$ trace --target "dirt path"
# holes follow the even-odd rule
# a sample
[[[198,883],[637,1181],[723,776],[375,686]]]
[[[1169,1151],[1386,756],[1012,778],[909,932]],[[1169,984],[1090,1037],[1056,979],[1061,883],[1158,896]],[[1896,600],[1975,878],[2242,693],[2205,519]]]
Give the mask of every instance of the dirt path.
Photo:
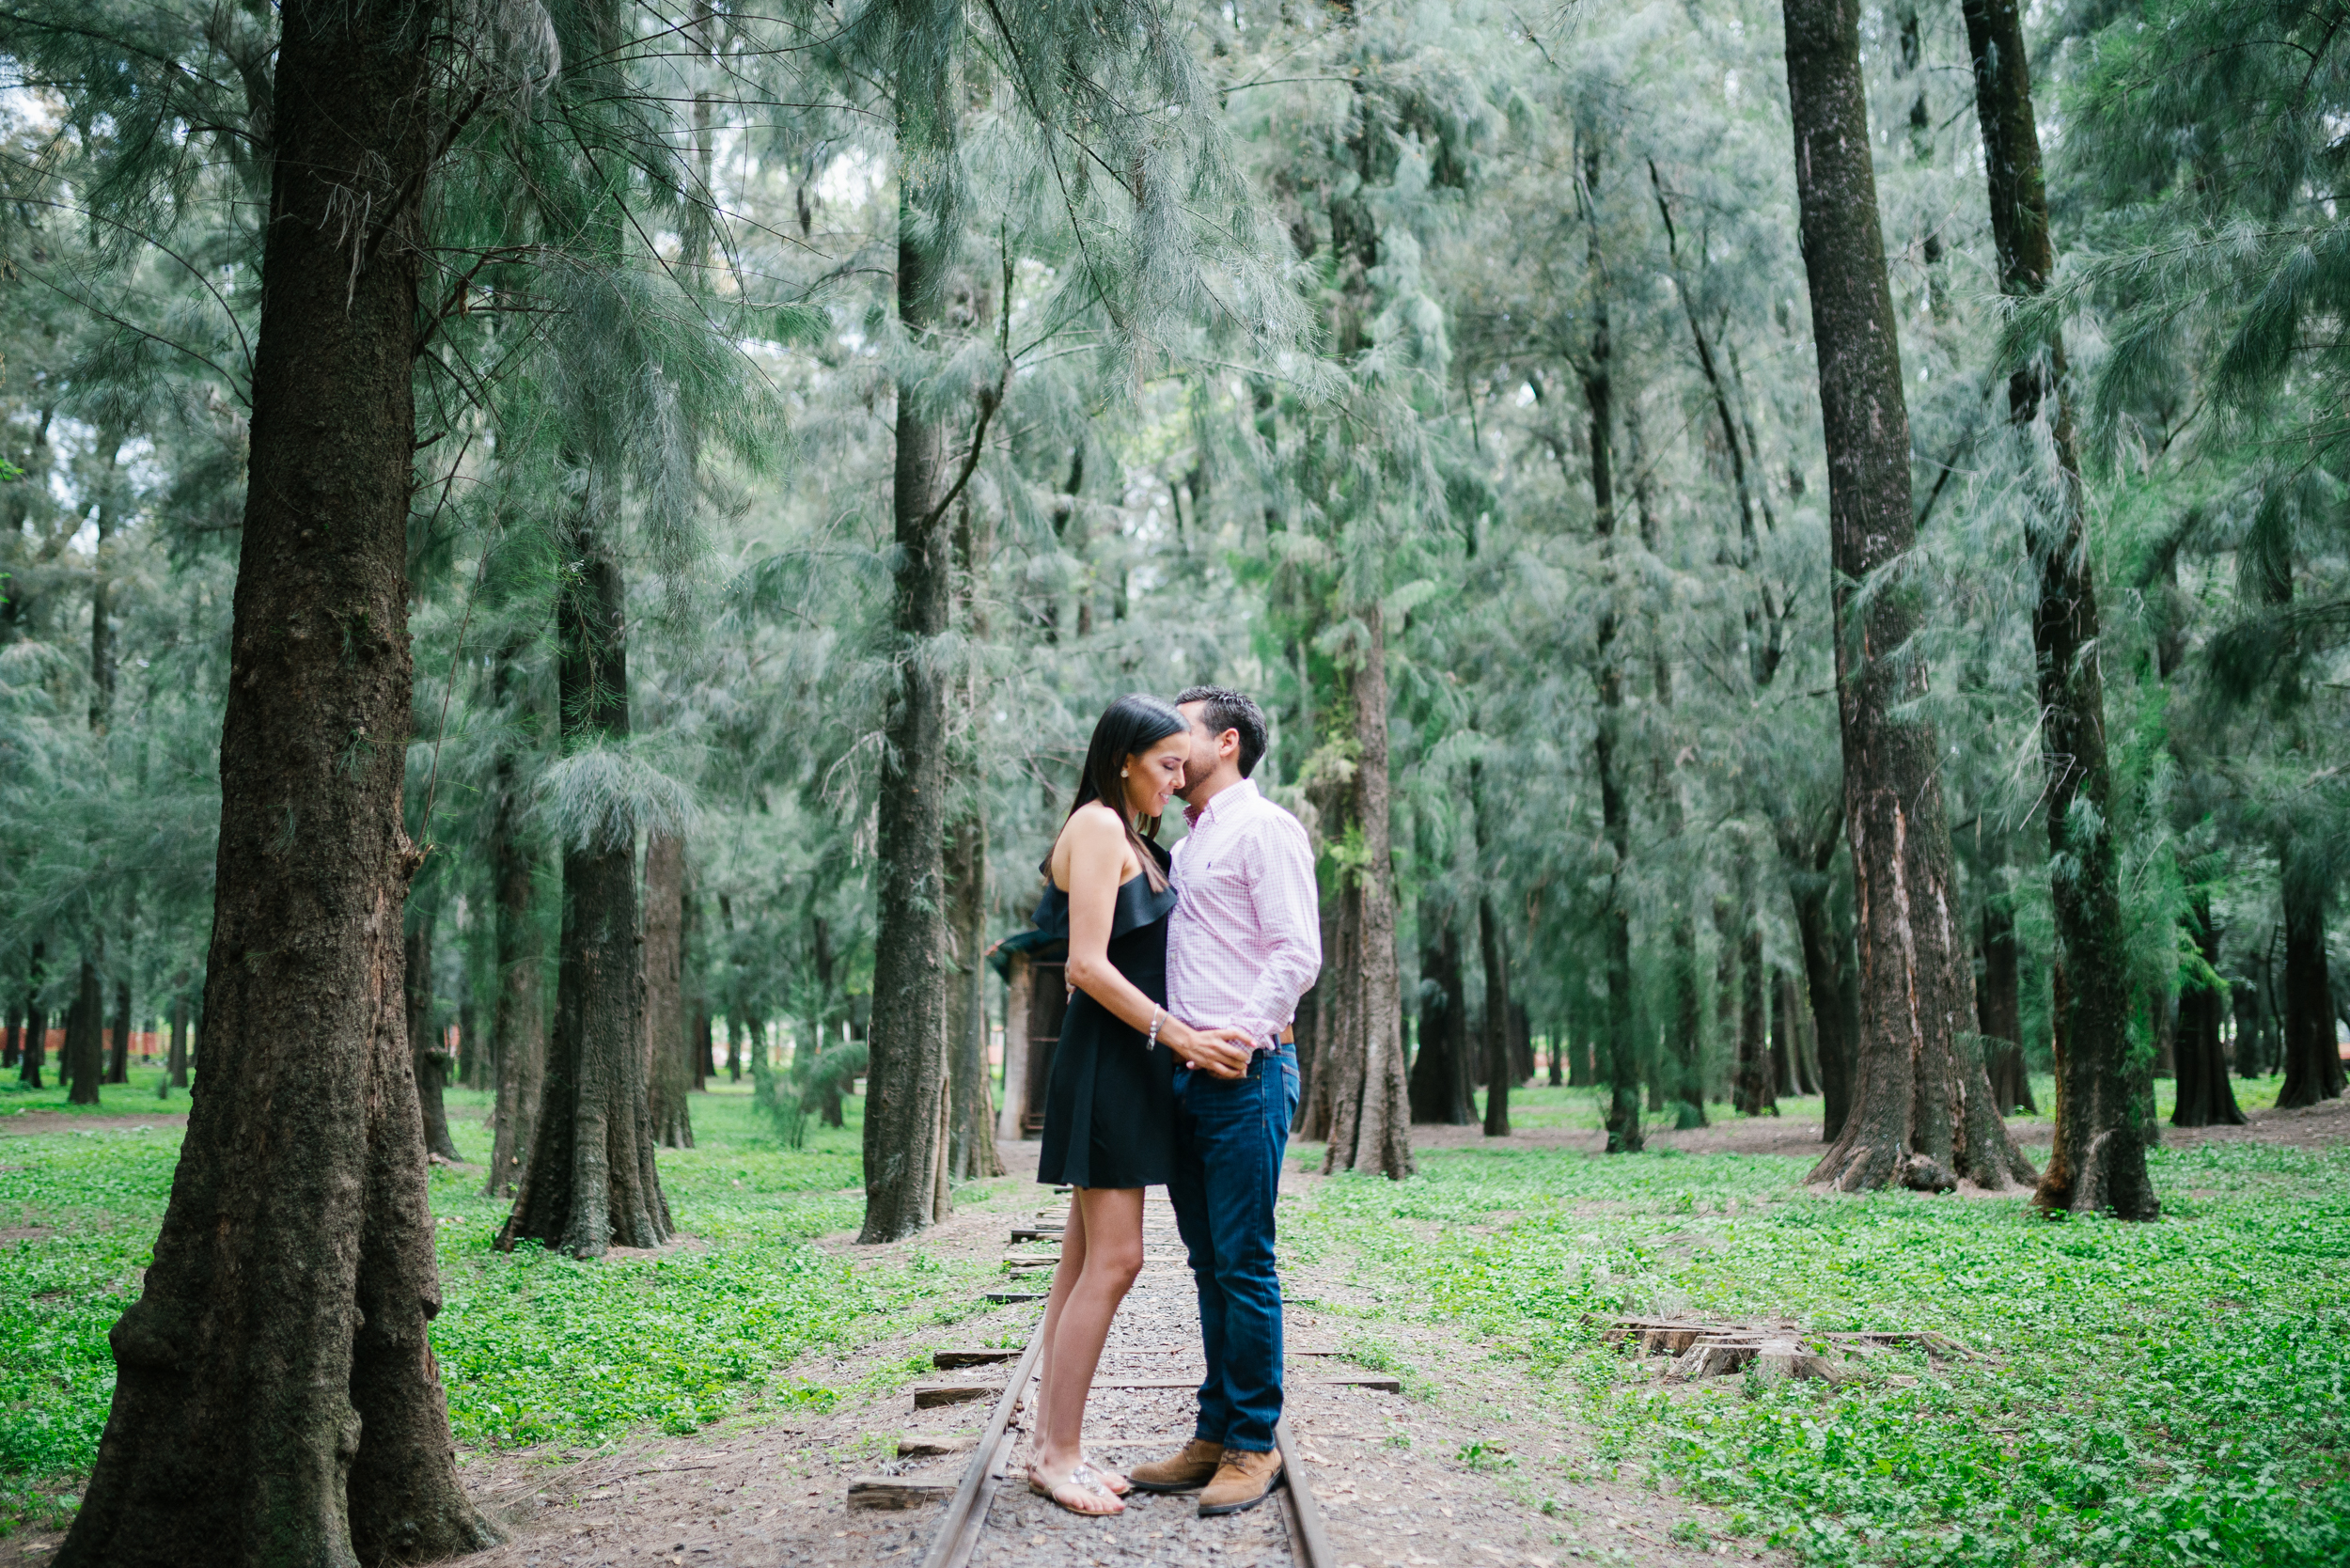
[[[1668,1539],[1687,1505],[1627,1484],[1564,1484],[1557,1461],[1588,1454],[1587,1435],[1543,1404],[1521,1375],[1443,1328],[1382,1321],[1377,1337],[1405,1376],[1406,1395],[1309,1386],[1293,1371],[1292,1419],[1342,1561],[1369,1568],[1474,1562],[1548,1565],[1592,1554],[1644,1566],[1726,1560]],[[470,1460],[465,1475],[475,1493],[513,1535],[507,1545],[464,1560],[465,1568],[570,1568],[663,1560],[687,1565],[865,1564],[918,1560],[943,1508],[935,1504],[898,1513],[846,1509],[850,1478],[893,1470],[918,1479],[952,1479],[964,1460],[958,1454],[926,1465],[891,1462],[901,1433],[974,1435],[987,1416],[986,1401],[916,1415],[906,1386],[851,1397],[826,1414],[681,1438],[650,1439],[585,1464],[519,1453]],[[1018,1491],[999,1500],[980,1562],[1020,1568],[1096,1562],[1243,1565],[1287,1560],[1270,1507],[1226,1521],[1197,1521],[1182,1499],[1154,1499],[1118,1529],[1069,1519]],[[852,1248],[844,1236],[822,1244],[864,1258],[910,1250],[992,1262],[1011,1250],[1008,1231],[1052,1201],[1032,1181],[1036,1145],[1006,1146],[1016,1172],[917,1241],[888,1248]],[[1026,1339],[1038,1309],[1022,1303],[956,1325],[894,1336],[802,1375],[849,1387],[929,1348]],[[1098,1392],[1089,1427],[1110,1456],[1131,1463],[1188,1435],[1189,1398],[1183,1390]],[[1129,1359],[1195,1325],[1178,1259],[1152,1261],[1167,1298],[1120,1320]],[[1370,1307],[1342,1258],[1289,1275],[1293,1300]],[[1307,1309],[1291,1312],[1297,1346],[1343,1349],[1353,1319]],[[1284,1196],[1303,1195],[1317,1178],[1286,1175]]]

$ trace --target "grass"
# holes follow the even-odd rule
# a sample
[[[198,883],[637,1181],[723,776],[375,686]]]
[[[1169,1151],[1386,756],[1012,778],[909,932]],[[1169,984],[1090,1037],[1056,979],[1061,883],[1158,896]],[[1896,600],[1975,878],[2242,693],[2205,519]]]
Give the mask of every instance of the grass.
[[[1728,1511],[1730,1528],[1825,1564],[2004,1565],[2337,1564],[2350,1560],[2350,1153],[2236,1143],[2156,1152],[2153,1168],[2168,1211],[2158,1224],[2034,1218],[2018,1202],[1906,1194],[1823,1199],[1802,1188],[1810,1158],[1659,1152],[1630,1157],[1480,1147],[1421,1152],[1419,1176],[1400,1184],[1350,1177],[1324,1184],[1290,1223],[1289,1245],[1313,1252],[1350,1248],[1384,1315],[1448,1319],[1525,1371],[1595,1434],[1592,1452],[1523,1482],[1556,1492],[1590,1466],[1679,1488]],[[1663,1386],[1653,1362],[1600,1342],[1606,1318],[1649,1310],[1791,1316],[1817,1329],[1933,1328],[1997,1357],[1935,1368],[1912,1356],[1854,1384]],[[1538,1090],[1531,1111],[1580,1118],[1571,1096]]]
[[[688,1244],[666,1253],[583,1262],[532,1248],[502,1256],[490,1244],[507,1205],[480,1195],[479,1168],[436,1169],[431,1188],[446,1302],[432,1333],[461,1449],[531,1446],[570,1453],[654,1430],[677,1434],[765,1410],[828,1405],[853,1388],[902,1381],[929,1365],[924,1358],[854,1376],[836,1365],[841,1352],[925,1325],[945,1325],[985,1309],[979,1266],[911,1253],[901,1261],[849,1262],[807,1245],[809,1238],[854,1225],[861,1212],[856,1098],[846,1129],[813,1129],[803,1151],[783,1151],[756,1121],[745,1084],[696,1097],[692,1109],[698,1147],[660,1153],[663,1183]],[[177,1127],[102,1125],[0,1137],[0,1257],[9,1286],[0,1296],[0,1533],[26,1522],[62,1524],[95,1451],[114,1386],[107,1330],[133,1298],[164,1209],[181,1136]],[[482,1094],[451,1090],[448,1108],[461,1152],[486,1153]],[[154,1105],[151,1084],[107,1091],[114,1113]]]

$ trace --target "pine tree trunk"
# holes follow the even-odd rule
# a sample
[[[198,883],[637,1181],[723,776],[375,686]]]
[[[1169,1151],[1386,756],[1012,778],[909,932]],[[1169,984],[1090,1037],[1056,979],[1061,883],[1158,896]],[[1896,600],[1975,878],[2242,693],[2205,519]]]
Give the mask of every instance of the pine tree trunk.
[[[1781,972],[1778,980],[1778,1016],[1780,1024],[1777,1035],[1784,1037],[1783,1055],[1779,1058],[1782,1074],[1781,1082],[1787,1092],[1803,1097],[1820,1093],[1816,1072],[1816,1059],[1809,1035],[1809,1017],[1800,995],[1802,986],[1793,972]]]
[[[951,1102],[948,1171],[953,1180],[968,1181],[998,1177],[1006,1171],[995,1143],[995,1119],[987,1064],[986,974],[988,831],[984,798],[975,792],[948,830],[946,869],[955,968],[950,980],[948,1037]],[[985,666],[979,653],[990,635],[985,598],[979,590],[987,572],[992,541],[983,513],[977,519],[966,494],[957,507],[954,545],[962,574],[957,609],[974,653],[964,669],[960,698],[973,738],[982,732]]]
[[[1958,906],[1933,726],[1906,712],[1925,693],[1922,666],[1896,656],[1923,619],[1919,588],[1901,580],[1882,584],[1857,607],[1853,593],[1914,546],[1908,425],[1872,163],[1872,141],[1859,61],[1856,0],[1782,0],[1802,246],[1809,282],[1829,478],[1834,624],[1846,819],[1858,896],[1861,1032],[1854,1105],[1812,1178],[1848,1191],[1883,1187],[1895,1181],[1905,1157],[1921,1154],[1984,1188],[2004,1188],[2033,1175],[1990,1103],[1988,1084],[1974,1041],[1971,976],[1954,914]]]
[[[109,1084],[127,1084],[130,1037],[132,1025],[130,981],[126,973],[118,978],[111,1034],[107,1046],[107,1061],[104,1081]],[[124,967],[128,970],[129,959],[126,953]]]
[[[1978,996],[1979,1031],[1982,1036],[1994,1104],[2002,1115],[2035,1110],[2021,1042],[2020,969],[2013,910],[2003,898],[1986,898],[1982,913],[1983,982]]]
[[[977,802],[955,823],[949,837],[947,862],[948,914],[955,947],[948,1023],[952,1104],[948,1157],[949,1175],[955,1180],[969,1181],[1001,1176],[1006,1171],[995,1143],[995,1114],[986,1062],[985,983],[987,837],[985,817]]]
[[[580,1258],[602,1257],[609,1247],[657,1247],[672,1234],[671,1216],[659,1182],[644,1059],[635,855],[632,826],[623,817],[564,843],[563,902],[555,1023],[533,1138],[511,1212],[497,1240],[501,1250],[527,1239]],[[566,748],[630,732],[624,583],[610,528],[618,511],[606,477],[591,468],[586,494],[563,546],[569,570],[557,593],[558,710]]]
[[[684,841],[674,834],[649,834],[645,854],[642,958],[644,974],[645,1064],[654,1139],[660,1146],[683,1149],[695,1147],[688,1102],[687,1063],[688,1035],[683,996]]]
[[[1421,987],[1418,1017],[1418,1048],[1409,1074],[1408,1099],[1413,1122],[1448,1125],[1468,1125],[1476,1119],[1470,1081],[1461,947],[1458,933],[1447,911],[1426,897],[1422,899],[1419,912]]]
[[[898,385],[892,506],[897,554],[894,588],[895,686],[888,707],[878,809],[878,902],[863,1147],[867,1211],[859,1241],[869,1244],[900,1240],[946,1217],[949,1093],[947,1035],[948,976],[944,856],[948,749],[948,680],[932,648],[949,630],[953,572],[951,527],[942,497],[946,432],[924,388],[911,375]],[[962,12],[943,0],[902,0],[899,22],[902,72],[897,82],[900,167],[896,293],[900,322],[910,344],[932,351],[949,257],[944,250],[954,118],[949,45]]]
[[[1777,1114],[1776,1096],[1777,1082],[1770,1055],[1769,988],[1763,959],[1762,933],[1753,902],[1753,868],[1750,849],[1741,846],[1738,866],[1739,903],[1740,1025],[1736,1074],[1733,1088],[1733,1109],[1745,1115]]]
[[[2181,995],[2173,1126],[2244,1125],[2246,1119],[2234,1099],[2220,1032],[2228,1006],[2226,981],[2211,985],[2190,984]],[[2220,955],[2220,933],[2212,917],[2208,897],[2197,896],[2190,907],[2189,923],[2204,965],[2216,973]]]
[[[426,1153],[450,1163],[462,1163],[448,1129],[443,1097],[447,1058],[439,1029],[433,1025],[436,1001],[431,970],[434,917],[430,912],[418,914],[407,933],[404,962],[406,1032],[411,1051],[412,1071],[422,1118]]]
[[[533,1143],[546,1057],[546,1039],[540,942],[534,910],[536,865],[520,819],[524,807],[519,760],[509,750],[497,757],[492,789],[489,856],[495,912],[496,992],[493,1014],[491,1053],[497,1072],[493,1115],[494,1142],[485,1188],[487,1197],[512,1197]],[[509,696],[514,649],[502,651],[493,680],[500,702]]]
[[[37,940],[30,946],[25,1010],[25,1034],[19,1063],[19,1082],[26,1088],[39,1089],[43,1087],[43,1067],[45,1063],[48,1019],[41,1003],[40,989],[45,981],[44,954],[46,945]]]
[[[1602,601],[1594,639],[1592,679],[1601,703],[1593,745],[1605,835],[1614,856],[1601,915],[1607,1007],[1602,1074],[1611,1092],[1606,1119],[1607,1152],[1634,1152],[1645,1146],[1640,1122],[1641,1071],[1630,957],[1629,811],[1623,785],[1623,676],[1616,643],[1622,627],[1624,589],[1617,542],[1612,459],[1612,345],[1596,209],[1591,197],[1599,182],[1601,157],[1598,135],[1586,132],[1582,175],[1587,221],[1592,327],[1581,377],[1589,418],[1589,447],[1595,532],[1604,554]]]
[[[2301,1108],[2342,1096],[2344,1074],[2336,1042],[2335,1011],[2328,976],[2326,945],[2326,886],[2317,854],[2289,843],[2280,852],[2280,894],[2284,917],[2284,958],[2282,1052],[2283,1081],[2276,1103],[2279,1109]]]
[[[1509,1100],[1512,1081],[1517,1076],[1512,1052],[1511,1011],[1504,944],[1489,894],[1479,899],[1480,958],[1485,977],[1484,992],[1483,1049],[1487,1080],[1483,1132],[1489,1137],[1511,1137]]]
[[[2106,755],[2098,620],[2061,341],[2052,335],[2009,380],[2010,421],[2020,430],[2035,420],[2044,399],[2053,396],[2051,434],[2056,464],[2039,505],[2027,509],[2026,547],[2038,576],[2033,626],[2047,792],[2042,808],[2050,837],[2051,891],[2059,948],[2072,981],[2067,1023],[2069,1091],[2060,1102],[2071,1115],[2058,1119],[2049,1166],[2034,1198],[2043,1207],[2080,1211],[2110,1209],[2125,1218],[2152,1218],[2159,1207],[2143,1162],[2149,1128],[2130,1082],[2128,966],[2111,821],[2111,789]],[[2054,267],[2025,40],[2014,0],[1963,0],[1985,154],[1989,205],[2004,294],[2021,299],[2045,290]]]
[[[189,1084],[189,1057],[188,1046],[189,1005],[186,992],[188,978],[184,971],[175,979],[170,1010],[167,1081],[170,1088],[186,1089]]]
[[[1342,672],[1349,727],[1357,748],[1355,775],[1332,787],[1324,808],[1328,838],[1360,836],[1364,859],[1347,870],[1334,898],[1318,995],[1314,1083],[1318,1121],[1326,1133],[1324,1173],[1347,1168],[1400,1179],[1413,1173],[1394,925],[1385,635],[1381,608],[1374,601],[1355,607],[1367,636]]]
[[[274,72],[270,204],[223,745],[214,917],[200,1028],[205,1093],[195,1096],[170,1200],[139,1298],[112,1331],[118,1378],[95,1466],[58,1561],[70,1568],[205,1568],[292,1562],[330,1568],[436,1560],[489,1546],[498,1538],[464,1498],[427,1325],[441,1303],[421,1134],[402,1016],[401,903],[416,855],[401,830],[402,774],[412,711],[404,571],[414,427],[411,367],[416,339],[415,201],[430,162],[428,11],[385,0],[286,0]]]
[[[5,1046],[0,1048],[0,1068],[15,1067],[18,1063],[22,1043],[24,1019],[22,1007],[9,1007],[7,1016]]]
[[[64,1051],[64,1071],[69,1089],[69,1104],[99,1105],[103,1070],[102,988],[95,960],[86,952],[81,961],[80,982],[75,1002],[69,1013]]]

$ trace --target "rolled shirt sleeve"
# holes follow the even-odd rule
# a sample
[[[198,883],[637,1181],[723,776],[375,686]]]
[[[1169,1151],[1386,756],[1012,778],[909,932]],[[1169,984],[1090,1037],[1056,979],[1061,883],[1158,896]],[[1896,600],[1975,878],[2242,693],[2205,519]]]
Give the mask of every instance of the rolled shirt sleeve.
[[[1249,886],[1257,914],[1264,961],[1232,1026],[1245,1030],[1259,1048],[1276,1049],[1280,1032],[1294,1019],[1300,998],[1315,984],[1322,963],[1318,892],[1309,841],[1301,824],[1285,813],[1269,813],[1255,839]]]

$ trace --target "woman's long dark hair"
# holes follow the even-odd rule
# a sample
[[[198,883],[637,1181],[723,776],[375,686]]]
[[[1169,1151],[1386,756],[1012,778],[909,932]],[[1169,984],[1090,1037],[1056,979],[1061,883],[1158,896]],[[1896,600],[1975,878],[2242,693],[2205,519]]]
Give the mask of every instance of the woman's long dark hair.
[[[1187,731],[1188,723],[1172,704],[1145,694],[1131,694],[1118,698],[1105,711],[1093,730],[1070,816],[1088,803],[1100,800],[1116,809],[1152,891],[1162,890],[1167,883],[1158,860],[1136,829],[1132,811],[1127,808],[1120,771],[1129,757],[1137,755],[1169,736]],[[1152,831],[1155,838],[1156,822],[1153,818]]]

